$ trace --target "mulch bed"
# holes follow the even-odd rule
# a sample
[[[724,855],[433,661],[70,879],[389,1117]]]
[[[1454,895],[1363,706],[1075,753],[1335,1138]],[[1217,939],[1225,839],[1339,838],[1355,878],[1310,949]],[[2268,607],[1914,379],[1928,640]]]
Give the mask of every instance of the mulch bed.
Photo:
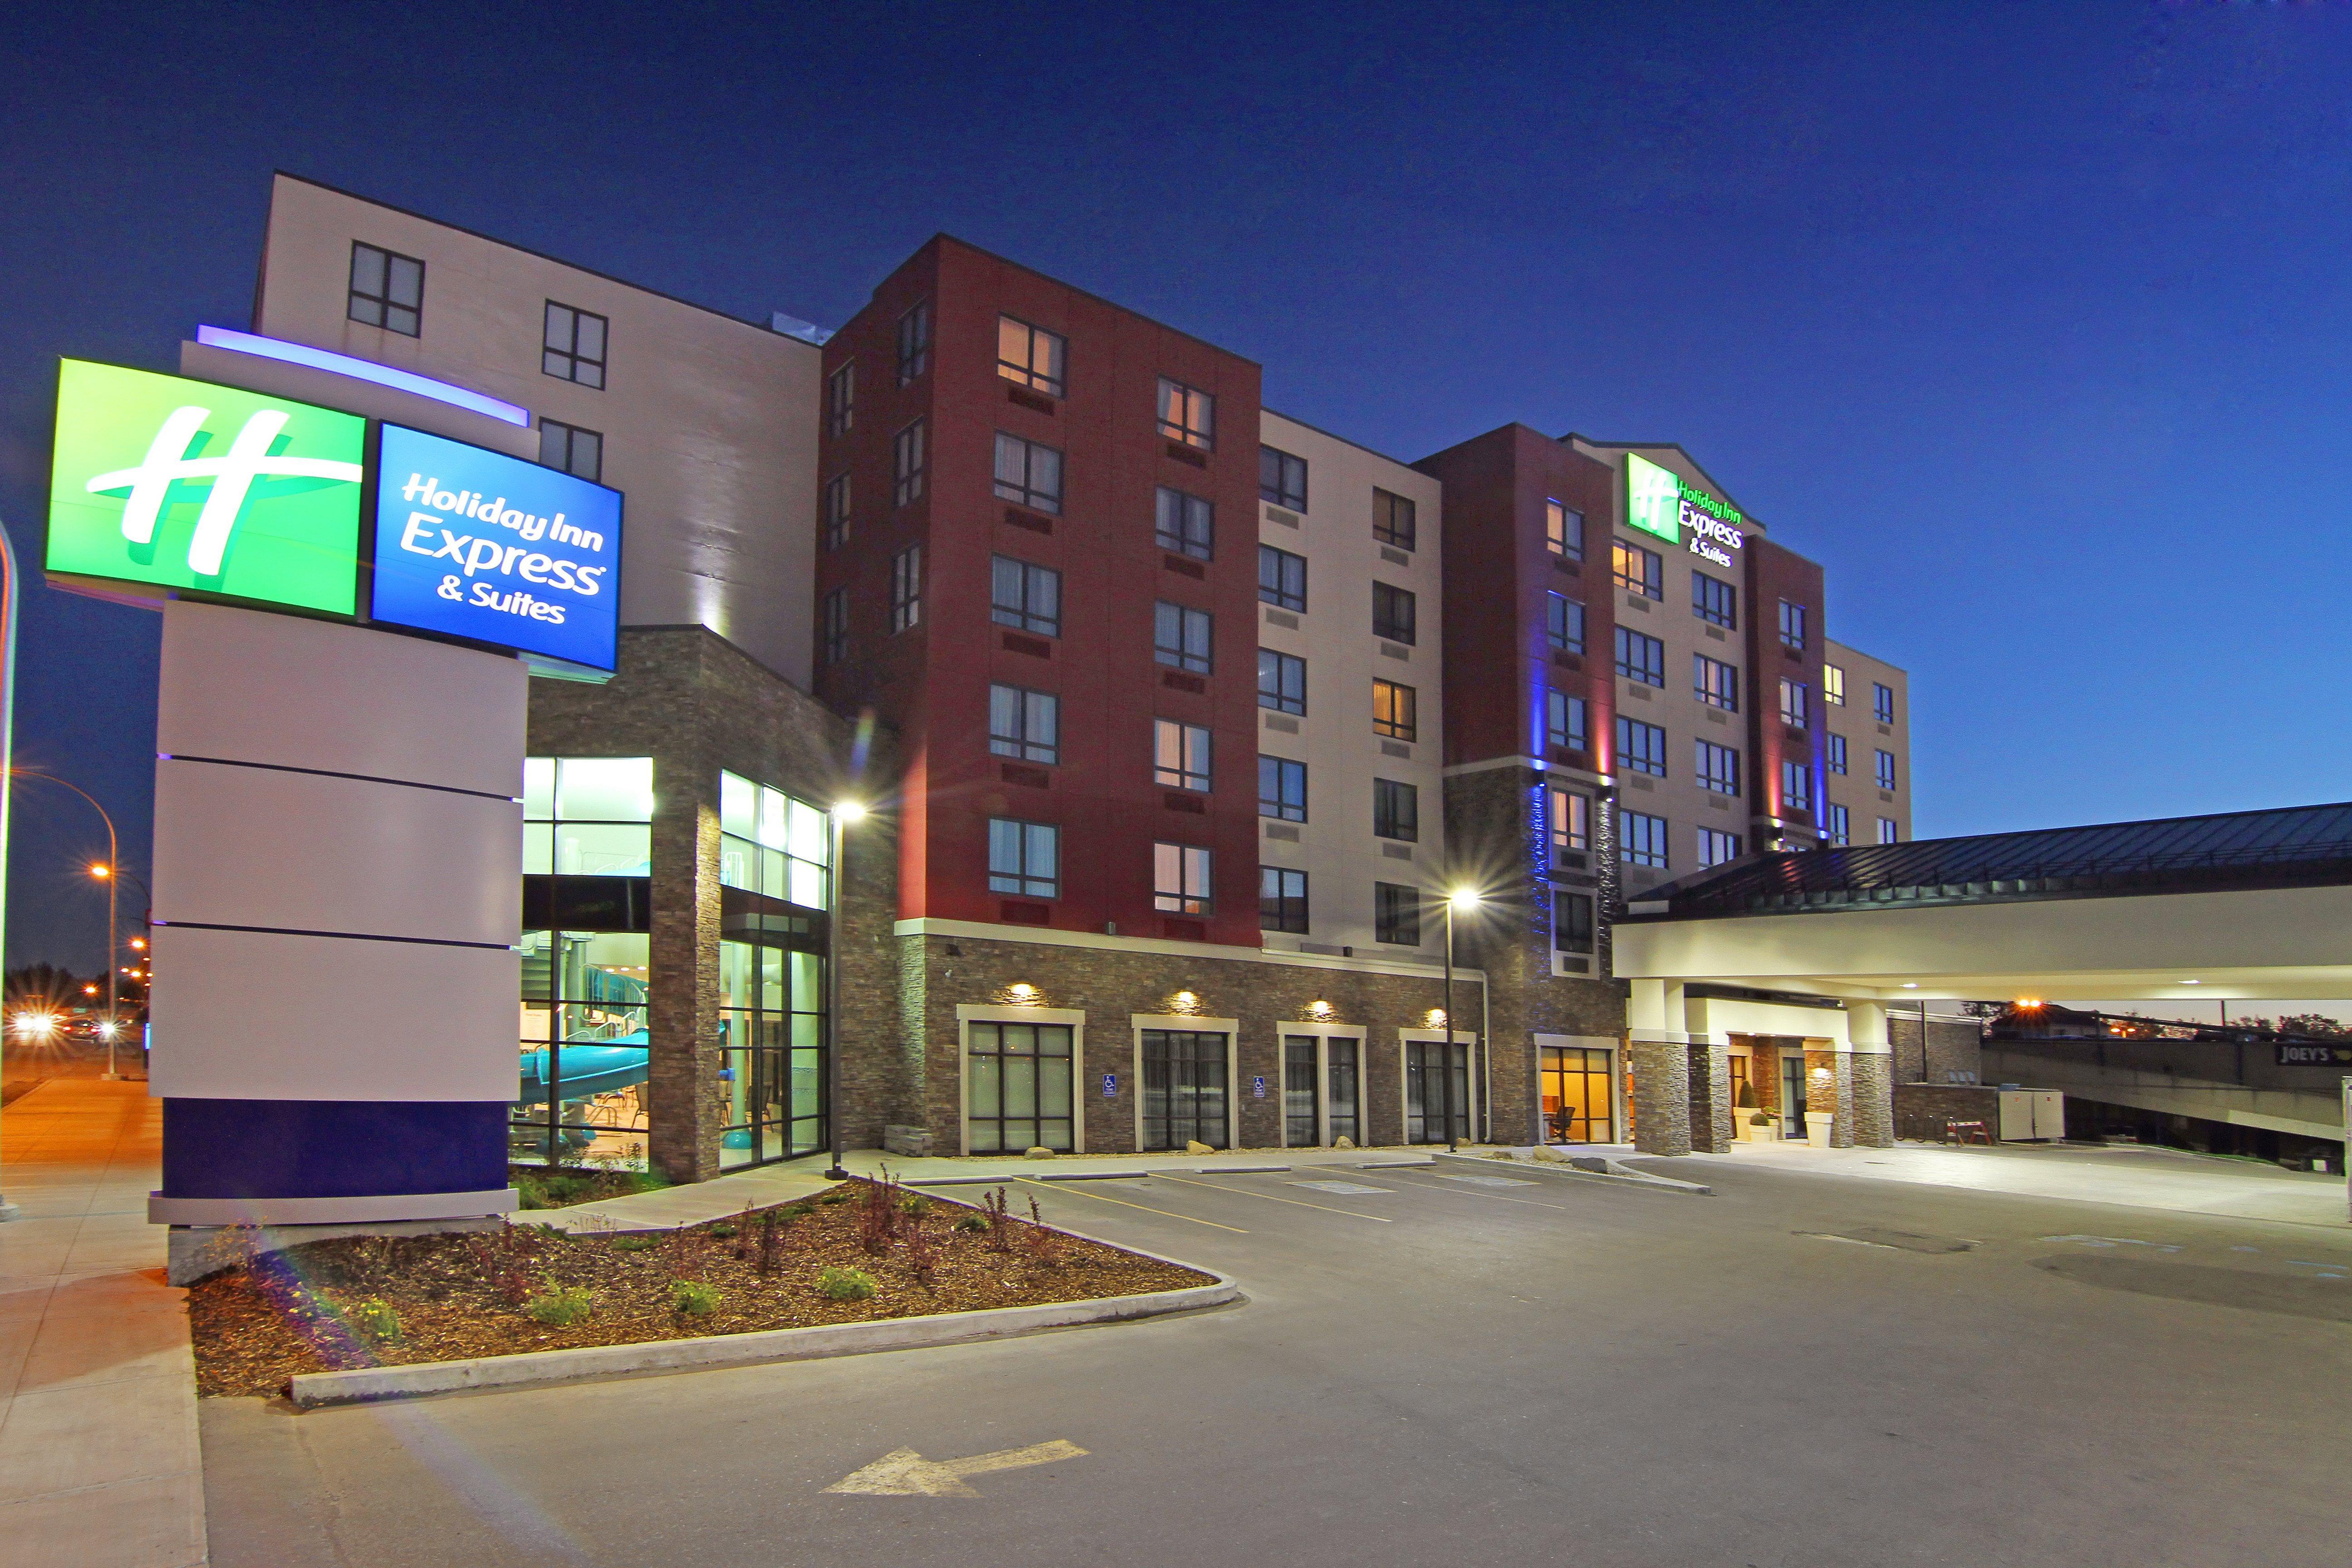
[[[986,1232],[958,1230],[957,1221],[982,1211],[861,1180],[839,1188],[846,1201],[807,1200],[651,1237],[573,1236],[527,1225],[484,1232],[401,1237],[352,1237],[309,1243],[209,1277],[190,1289],[188,1300],[200,1395],[268,1395],[281,1392],[295,1373],[675,1339],[1131,1295],[1207,1283],[1211,1276],[1005,1216]],[[546,1326],[527,1313],[524,1300],[571,1286],[589,1291],[592,1314],[571,1327]],[[835,1300],[819,1290],[819,1275],[829,1267],[859,1269],[876,1284],[871,1299]],[[719,1306],[702,1316],[675,1310],[671,1285],[681,1279],[718,1288]],[[355,1323],[353,1309],[378,1300],[398,1314],[398,1338],[373,1340]],[[762,1215],[776,1214],[780,1237],[767,1274],[760,1270]]]

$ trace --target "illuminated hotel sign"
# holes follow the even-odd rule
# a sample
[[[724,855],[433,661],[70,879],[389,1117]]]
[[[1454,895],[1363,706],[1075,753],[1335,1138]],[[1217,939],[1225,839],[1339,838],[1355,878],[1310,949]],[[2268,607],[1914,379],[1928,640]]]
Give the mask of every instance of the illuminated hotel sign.
[[[570,666],[610,672],[615,664],[622,496],[619,492],[537,463],[395,426],[383,425],[375,482],[375,541],[370,613],[373,620],[502,647]]]
[[[68,359],[61,362],[45,568],[54,574],[160,585],[264,604],[348,616],[353,613],[366,422],[356,416],[215,384]]]
[[[1738,510],[1695,488],[1671,471],[1630,451],[1625,457],[1628,525],[1675,543],[1686,543],[1689,552],[1725,568],[1734,564],[1729,552],[1742,548],[1746,519]]]

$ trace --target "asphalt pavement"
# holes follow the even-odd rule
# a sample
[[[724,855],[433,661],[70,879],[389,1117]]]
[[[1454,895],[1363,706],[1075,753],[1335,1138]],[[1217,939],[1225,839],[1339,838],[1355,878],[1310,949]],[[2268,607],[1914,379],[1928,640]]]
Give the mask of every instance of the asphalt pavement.
[[[1717,1187],[1707,1198],[1520,1170],[1337,1170],[1029,1185],[1051,1222],[1234,1273],[1248,1302],[1196,1315],[982,1344],[298,1414],[258,1399],[204,1402],[205,1480],[215,1564],[1421,1564],[1458,1559],[1584,1564],[2299,1564],[2340,1560],[2352,1521],[2345,1377],[2352,1363],[2352,1231],[1815,1175],[1727,1160],[1671,1163]]]

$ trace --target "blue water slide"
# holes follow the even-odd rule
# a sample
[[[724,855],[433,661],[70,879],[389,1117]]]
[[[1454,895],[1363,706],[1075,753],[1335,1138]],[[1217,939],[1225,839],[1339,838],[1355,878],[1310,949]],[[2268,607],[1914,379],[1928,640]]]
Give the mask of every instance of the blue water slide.
[[[591,1042],[564,1042],[561,1049],[561,1092],[566,1100],[614,1092],[646,1081],[649,1075],[649,1034],[643,1029],[633,1033]],[[517,1104],[544,1103],[549,1096],[550,1051],[543,1049],[521,1055]]]

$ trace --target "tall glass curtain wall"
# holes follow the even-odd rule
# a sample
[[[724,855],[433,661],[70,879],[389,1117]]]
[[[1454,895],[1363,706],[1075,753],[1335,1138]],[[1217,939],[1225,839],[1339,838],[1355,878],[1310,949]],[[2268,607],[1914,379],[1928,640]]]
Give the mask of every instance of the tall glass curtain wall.
[[[649,1064],[647,939],[642,932],[538,929],[523,931],[518,1095],[510,1110],[509,1152],[518,1162],[645,1167],[649,1126],[646,1089]],[[525,762],[524,874],[643,878],[648,875],[654,768],[650,758],[527,758]]]
[[[783,918],[745,922],[742,940],[720,942],[722,1081],[726,1091],[726,1124],[721,1135],[721,1166],[759,1163],[817,1151],[829,1143],[830,1055],[825,966],[819,918],[831,910],[830,825],[825,813],[773,787],[723,771],[720,776],[720,884],[793,907]]]
[[[1406,1045],[1407,1142],[1413,1143],[1446,1142],[1444,1089],[1440,1076],[1440,1056],[1446,1048],[1442,1042],[1408,1041]],[[1452,1048],[1452,1089],[1454,1138],[1458,1142],[1470,1141],[1468,1047],[1457,1044]]]

